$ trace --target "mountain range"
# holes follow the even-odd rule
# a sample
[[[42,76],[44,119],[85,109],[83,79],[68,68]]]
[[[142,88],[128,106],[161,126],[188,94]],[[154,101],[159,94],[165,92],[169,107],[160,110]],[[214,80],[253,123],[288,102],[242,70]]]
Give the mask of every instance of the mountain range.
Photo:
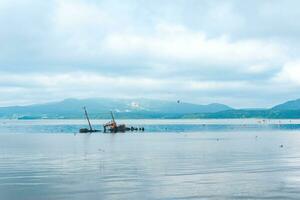
[[[112,111],[117,118],[189,118],[300,118],[300,99],[286,102],[275,106],[269,109],[235,109],[227,105],[215,103],[206,105],[201,105],[177,101],[168,101],[148,99],[119,99],[97,98],[90,99],[66,99],[62,101],[42,104],[37,104],[25,106],[20,106],[0,107],[0,118],[13,119],[39,119],[43,118],[56,119],[60,118],[71,119],[84,118],[82,107],[86,107],[91,118],[110,118],[109,112]]]

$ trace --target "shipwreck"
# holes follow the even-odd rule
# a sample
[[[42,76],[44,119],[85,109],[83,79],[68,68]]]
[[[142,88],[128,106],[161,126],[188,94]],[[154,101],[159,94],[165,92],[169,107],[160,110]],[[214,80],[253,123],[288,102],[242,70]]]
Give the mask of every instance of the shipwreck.
[[[124,124],[120,124],[118,125],[115,120],[115,118],[112,111],[110,113],[111,117],[111,121],[108,122],[103,125],[103,133],[124,133],[130,131],[132,132],[137,131],[141,131],[143,132],[145,130],[144,127],[132,127],[134,126],[128,127]],[[78,131],[81,133],[86,133],[101,132],[101,130],[93,129],[87,112],[86,107],[83,107],[85,116],[89,126],[89,130],[88,128],[83,128]]]

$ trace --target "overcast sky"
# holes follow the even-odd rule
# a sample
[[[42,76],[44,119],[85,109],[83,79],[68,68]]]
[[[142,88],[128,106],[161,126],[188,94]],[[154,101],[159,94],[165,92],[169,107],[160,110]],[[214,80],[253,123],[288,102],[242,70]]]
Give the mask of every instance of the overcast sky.
[[[291,99],[300,98],[300,13],[298,0],[255,0],[249,1],[231,0],[87,0],[0,0],[0,106],[28,104],[59,100],[66,98],[112,97],[119,98],[145,98],[164,99],[175,101],[179,100],[204,104],[215,102],[224,103],[234,107],[267,107]]]

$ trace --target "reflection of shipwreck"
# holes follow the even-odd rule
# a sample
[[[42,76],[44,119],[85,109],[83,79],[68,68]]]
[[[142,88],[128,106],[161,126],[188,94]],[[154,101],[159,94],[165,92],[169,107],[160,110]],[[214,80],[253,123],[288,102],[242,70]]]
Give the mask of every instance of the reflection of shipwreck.
[[[116,121],[115,120],[114,116],[112,112],[110,112],[110,113],[112,120],[107,123],[103,125],[104,130],[102,131],[105,133],[116,133],[120,132],[123,133],[127,131],[144,131],[144,128],[142,127],[139,128],[135,127],[126,127],[126,125],[124,124],[117,125]],[[85,128],[80,129],[79,132],[82,133],[87,133],[100,132],[100,130],[93,129],[89,119],[89,117],[85,107],[84,108],[85,115],[89,125],[89,129]]]

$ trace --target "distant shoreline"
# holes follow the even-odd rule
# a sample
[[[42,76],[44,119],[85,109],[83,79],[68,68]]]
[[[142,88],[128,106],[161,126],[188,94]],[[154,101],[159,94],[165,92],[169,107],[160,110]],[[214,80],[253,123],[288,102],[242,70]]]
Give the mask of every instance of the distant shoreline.
[[[138,121],[144,121],[142,120],[149,121],[175,121],[173,122],[180,121],[188,122],[189,121],[196,122],[196,121],[201,122],[210,121],[208,122],[215,121],[223,121],[221,122],[230,121],[243,121],[243,119],[246,123],[247,121],[264,124],[277,122],[275,123],[278,124],[288,124],[292,122],[299,122],[300,125],[300,118],[119,118],[116,120],[125,121],[131,120]],[[86,119],[82,118],[31,118],[33,119],[27,118],[23,119],[13,118],[0,118],[0,121],[73,121],[71,120],[78,121],[86,121]],[[103,121],[112,120],[109,118],[91,118],[91,121],[99,121],[97,120]]]

